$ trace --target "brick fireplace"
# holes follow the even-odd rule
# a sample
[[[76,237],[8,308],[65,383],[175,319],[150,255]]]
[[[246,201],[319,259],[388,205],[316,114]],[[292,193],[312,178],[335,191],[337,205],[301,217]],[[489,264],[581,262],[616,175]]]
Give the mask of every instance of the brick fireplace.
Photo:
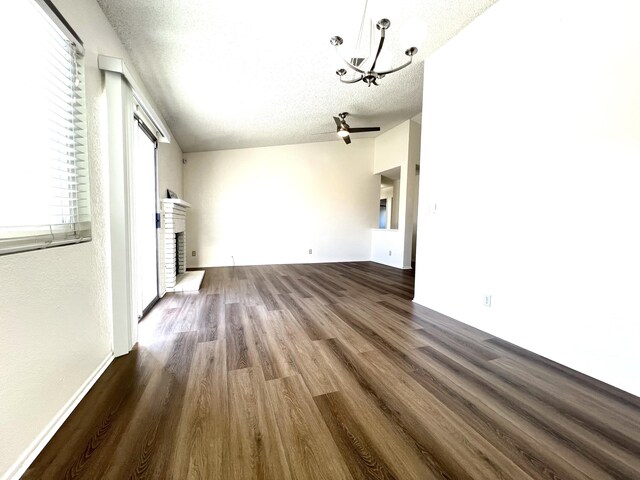
[[[165,255],[165,285],[168,292],[181,291],[175,287],[180,282],[181,278],[186,272],[186,240],[185,236],[186,226],[186,210],[192,206],[183,200],[179,199],[163,199],[164,231]]]

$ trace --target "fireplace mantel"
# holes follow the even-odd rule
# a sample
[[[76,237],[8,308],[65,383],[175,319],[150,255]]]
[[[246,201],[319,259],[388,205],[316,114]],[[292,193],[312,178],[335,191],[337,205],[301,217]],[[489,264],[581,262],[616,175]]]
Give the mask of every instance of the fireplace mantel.
[[[163,204],[172,204],[186,208],[190,208],[191,204],[187,202],[182,199],[164,199],[162,200]]]

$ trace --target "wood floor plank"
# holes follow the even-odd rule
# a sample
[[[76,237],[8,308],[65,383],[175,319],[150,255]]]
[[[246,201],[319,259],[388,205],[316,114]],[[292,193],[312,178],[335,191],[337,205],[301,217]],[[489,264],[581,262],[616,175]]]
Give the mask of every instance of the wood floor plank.
[[[363,271],[356,268],[348,273],[349,277],[355,282],[374,290],[382,294],[392,293],[393,294],[400,298],[411,300],[413,296],[411,289],[406,289],[401,286],[388,281],[385,276],[378,276],[372,275],[367,271]]]
[[[281,338],[285,338],[286,343],[292,346],[292,355],[297,369],[303,378],[308,388],[313,396],[336,391],[337,388],[329,371],[325,364],[324,359],[320,354],[315,345],[306,335],[295,318],[287,312],[279,311],[277,312],[268,312],[267,319],[276,330]]]
[[[435,341],[442,345],[447,345],[460,351],[465,350],[468,354],[472,355],[480,361],[488,361],[495,360],[501,357],[501,354],[494,349],[487,347],[485,343],[474,342],[463,336],[437,326],[438,325],[424,323],[423,327],[415,330],[415,334],[425,341]]]
[[[339,284],[334,281],[331,276],[325,274],[319,269],[314,272],[305,276],[309,279],[309,280],[320,286],[335,296],[339,297],[344,295],[345,287]]]
[[[423,388],[431,393],[481,435],[495,445],[510,459],[533,478],[544,478],[548,479],[569,478],[587,480],[588,476],[578,470],[570,463],[548,449],[548,445],[536,435],[523,423],[515,424],[503,415],[502,409],[493,402],[486,401],[475,395],[472,390],[466,389],[454,382],[440,369],[423,363],[410,374]]]
[[[403,345],[403,336],[394,332],[385,331],[384,333],[378,333],[378,329],[372,323],[369,318],[362,318],[355,309],[346,307],[340,304],[326,305],[332,312],[371,343],[378,350],[384,352],[387,357],[396,363],[396,365],[405,370],[409,371],[413,369],[409,352],[410,349],[424,343],[414,344],[409,347]]]
[[[541,479],[566,480],[640,479],[640,399],[447,316],[412,302],[414,272],[368,262],[224,267],[207,269],[200,292],[166,294],[139,324],[138,343],[131,354],[115,360],[24,474],[25,479],[308,479],[391,478],[413,480]]]
[[[272,406],[278,414],[276,418],[290,469],[294,478],[311,480],[318,479],[328,480],[353,479],[314,401],[302,378],[298,376],[292,376],[267,382],[267,388]]]
[[[197,342],[196,332],[190,332],[177,335],[167,360],[161,369],[156,370],[145,388],[132,418],[112,452],[113,457],[121,460],[106,465],[101,477],[106,479],[137,478],[159,478],[170,470],[175,458],[175,438],[174,433],[179,423],[181,408],[186,392],[186,381]]]
[[[362,364],[367,375],[385,372],[386,388],[380,389],[391,404],[395,405],[404,423],[416,429],[429,428],[433,437],[431,441],[447,447],[449,456],[464,459],[463,469],[475,479],[497,479],[530,478],[526,473],[486,439],[458,417],[451,414],[446,405],[420,387],[413,379],[409,380],[405,372],[399,369],[380,352],[374,351],[361,354],[367,361]]]
[[[638,443],[633,438],[640,429],[639,417],[625,410],[623,405],[599,401],[591,396],[585,394],[583,390],[574,388],[574,384],[567,382],[559,383],[553,381],[553,377],[546,375],[542,375],[535,370],[519,363],[508,357],[501,357],[490,362],[499,367],[501,371],[507,372],[511,375],[515,376],[522,382],[529,383],[533,377],[535,381],[535,387],[539,396],[543,397],[547,396],[554,398],[559,397],[564,404],[564,408],[576,409],[583,422],[591,423],[591,418],[595,418],[597,422],[602,423],[614,428],[622,434],[626,435],[631,443]],[[580,412],[589,412],[589,419],[585,419],[585,414]]]
[[[472,387],[476,394],[488,402],[500,405],[503,415],[511,421],[522,426],[523,430],[533,432],[534,435],[545,437],[549,443],[551,450],[572,464],[577,469],[592,478],[608,478],[623,479],[634,478],[633,469],[609,455],[602,444],[594,444],[595,439],[587,440],[579,432],[580,426],[569,421],[564,420],[529,397],[527,391],[515,388],[496,380],[492,381],[476,365],[456,356],[450,356],[431,347],[423,347],[418,350],[431,361],[436,361],[452,380]]]
[[[394,333],[397,333],[407,337],[406,341],[410,343],[414,336],[412,335],[413,331],[423,326],[404,316],[391,311],[385,311],[379,308],[377,304],[373,304],[370,302],[361,298],[352,298],[348,297],[343,300],[341,299],[340,303],[358,311],[359,315],[364,318],[375,320],[379,326]],[[420,341],[417,341],[416,345],[420,345]]]
[[[279,297],[281,302],[290,313],[298,322],[302,327],[310,340],[330,339],[332,336],[327,330],[322,322],[318,320],[316,315],[299,299],[291,295],[281,294]]]
[[[571,381],[581,385],[593,394],[604,398],[608,398],[627,406],[640,415],[640,397],[636,396],[612,386],[599,381],[586,375],[541,356],[535,354],[504,340],[497,338],[490,338],[487,342],[523,359],[527,359],[529,362],[539,364],[549,371],[558,374]]]
[[[271,285],[277,294],[290,294],[291,290],[285,285],[277,274],[271,274],[266,278]]]
[[[469,337],[474,341],[482,342],[493,338],[493,336],[449,317],[410,301],[391,296],[377,303],[387,310],[393,311],[401,315],[405,315],[421,326],[424,321],[430,324],[435,324],[455,332],[460,335],[464,335]]]
[[[364,435],[370,443],[369,449],[379,452],[381,458],[397,478],[422,480],[433,479],[449,479],[458,478],[462,480],[470,479],[456,460],[443,455],[441,451],[434,449],[434,444],[421,438],[412,427],[404,424],[393,405],[389,405],[378,391],[379,385],[373,383],[363,375],[359,366],[360,358],[357,351],[350,352],[351,348],[343,344],[338,340],[333,339],[326,341],[318,341],[317,345],[335,374],[342,397],[344,414],[353,419],[348,423],[357,422],[361,427]],[[349,462],[351,466],[361,460],[352,457]],[[346,454],[359,455],[357,451],[350,449]],[[328,419],[328,424],[336,420]],[[340,440],[335,441],[340,444]]]
[[[496,451],[493,457],[488,455],[483,450],[491,447],[471,431],[462,431],[440,402],[429,398],[428,394],[416,383],[414,388],[403,378],[402,371],[396,367],[380,352],[376,350],[360,354],[352,352],[338,341],[329,340],[325,342],[334,357],[339,360],[375,402],[418,448],[424,462],[436,478],[477,479],[484,478],[488,479],[529,478],[526,474]],[[393,374],[384,376],[382,382],[377,372],[381,369]]]
[[[278,310],[283,309],[277,299],[277,294],[271,290],[265,279],[261,278],[254,281],[255,287],[262,300],[264,304],[268,310]]]
[[[246,368],[253,365],[250,350],[252,346],[251,336],[252,332],[246,327],[244,306],[238,303],[227,304],[225,308],[225,320],[227,363],[228,370],[232,370]]]
[[[273,409],[267,396],[265,381],[260,367],[252,367],[229,372],[229,399],[230,413],[229,418],[230,432],[227,438],[230,455],[227,462],[225,476],[219,478],[256,479],[279,479],[286,480],[291,478],[290,472]]]
[[[337,302],[337,298],[343,295],[331,291],[325,288],[321,285],[313,281],[307,277],[303,276],[298,279],[299,283],[309,292],[316,298],[326,304],[331,304]]]
[[[228,414],[228,394],[225,344],[224,339],[212,342],[199,343],[196,348],[192,367],[189,373],[186,392],[179,424],[176,433],[176,450],[175,461],[171,467],[172,477],[178,479],[196,479],[223,478],[225,474],[224,465],[229,462],[229,450],[226,443],[230,433]]]
[[[256,355],[256,364],[260,366],[264,377],[269,380],[298,373],[293,364],[293,359],[289,364],[288,359],[283,359],[279,344],[273,335],[272,330],[265,325],[267,312],[265,306],[259,307],[248,307],[247,312],[247,317],[252,333]]]
[[[623,431],[601,421],[594,415],[566,402],[558,392],[554,394],[545,391],[536,385],[511,373],[494,362],[488,362],[483,358],[454,342],[449,339],[432,337],[436,344],[468,366],[468,370],[490,378],[498,385],[503,385],[517,393],[527,392],[527,398],[538,410],[547,412],[546,418],[557,419],[558,425],[575,425],[576,432],[580,432],[580,436],[586,436],[590,439],[589,443],[596,443],[607,459],[605,451],[614,458],[622,459],[624,463],[640,469],[640,442]],[[615,448],[610,448],[610,444],[615,444]],[[625,471],[625,467],[621,466],[621,471]]]
[[[328,264],[324,266],[324,271],[333,278],[334,278],[345,288],[346,296],[354,298],[359,298],[375,303],[385,299],[388,294],[382,287],[376,288],[376,284],[366,285],[353,281],[348,274],[344,274],[345,270],[338,267],[334,264]]]
[[[277,325],[273,323],[269,317],[270,312],[264,307],[254,307],[249,309],[248,317],[251,324],[257,361],[262,368],[265,378],[268,380],[296,375],[300,373],[295,357],[295,351],[292,345],[288,343],[285,333]]]
[[[562,391],[571,401],[585,410],[590,411],[615,425],[624,428],[631,428],[633,432],[640,431],[640,410],[607,395],[600,395],[590,388],[586,388],[581,383],[573,381],[560,374],[548,370],[537,363],[528,361],[516,356],[508,355],[501,357],[495,361],[504,367],[518,372],[520,376],[534,380],[537,384],[551,392]]]
[[[280,277],[283,284],[289,288],[290,292],[299,298],[310,298],[314,296],[301,286],[299,282],[289,275],[284,275]]]
[[[219,294],[207,294],[203,297],[203,301],[198,311],[197,329],[199,342],[207,342],[214,341],[218,339],[219,332],[224,321],[224,305],[223,296]]]
[[[149,350],[136,348],[128,356],[117,358],[51,440],[38,457],[38,461],[31,465],[22,478],[27,479],[56,478],[99,478],[110,459],[114,448],[135,413],[133,405],[137,405],[144,391],[137,382],[148,384],[155,370],[147,367],[148,363],[152,363],[155,355]]]
[[[326,331],[329,332],[329,338],[336,338],[360,352],[368,351],[374,348],[371,343],[334,313],[325,305],[313,298],[300,300],[316,321],[321,324]]]
[[[336,444],[347,464],[354,479],[398,479],[387,464],[382,455],[372,443],[363,428],[354,417],[350,415],[340,392],[335,392],[314,397],[315,402],[329,429]]]

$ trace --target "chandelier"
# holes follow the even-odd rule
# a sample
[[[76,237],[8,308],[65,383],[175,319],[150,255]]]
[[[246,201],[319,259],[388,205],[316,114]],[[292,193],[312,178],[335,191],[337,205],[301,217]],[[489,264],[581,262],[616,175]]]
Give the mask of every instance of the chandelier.
[[[338,49],[343,43],[343,39],[339,36],[335,36],[330,39],[330,43],[334,46],[338,55],[355,74],[355,78],[346,78],[347,70],[344,68],[337,69],[336,73],[342,83],[355,83],[362,81],[370,87],[372,84],[378,86],[377,81],[383,78],[387,75],[403,69],[411,64],[413,57],[419,50],[415,47],[408,48],[404,54],[410,58],[407,62],[395,68],[382,71],[375,71],[376,65],[384,44],[386,30],[389,29],[391,23],[388,19],[384,18],[377,22],[376,27],[380,32],[380,38],[376,54],[370,68],[365,68],[365,58],[353,58],[349,61],[341,55]],[[362,24],[358,43],[362,34]]]

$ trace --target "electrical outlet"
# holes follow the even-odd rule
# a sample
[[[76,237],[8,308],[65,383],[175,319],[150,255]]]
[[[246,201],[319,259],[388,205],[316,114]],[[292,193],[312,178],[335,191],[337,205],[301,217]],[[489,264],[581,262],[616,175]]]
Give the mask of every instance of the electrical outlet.
[[[195,250],[191,252],[192,257],[195,257],[196,255],[196,251]]]
[[[491,307],[492,296],[490,295],[485,294],[484,296],[484,300],[483,302],[484,306],[489,307]]]
[[[308,252],[310,254],[312,254],[312,249],[309,249]]]
[[[388,255],[391,256],[392,256],[392,252],[393,251],[389,250]]]

